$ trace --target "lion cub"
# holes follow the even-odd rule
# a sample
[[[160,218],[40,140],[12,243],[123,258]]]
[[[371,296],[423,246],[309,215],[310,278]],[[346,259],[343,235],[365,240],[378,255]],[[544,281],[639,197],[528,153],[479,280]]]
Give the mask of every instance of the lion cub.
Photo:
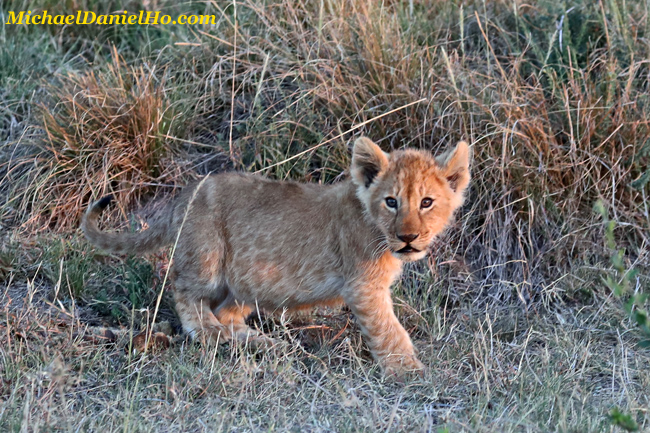
[[[224,173],[211,176],[193,187],[187,188],[150,224],[150,228],[138,233],[108,233],[98,230],[98,216],[111,200],[110,195],[91,206],[80,225],[89,241],[107,252],[143,254],[177,242],[172,271],[176,309],[185,331],[194,336],[201,332],[216,340],[247,340],[260,344],[270,343],[270,339],[245,325],[245,318],[257,307],[269,310],[346,302],[355,315],[373,356],[387,374],[399,374],[423,369],[408,334],[394,314],[389,286],[399,278],[403,263],[424,258],[434,237],[444,229],[455,211],[463,202],[463,194],[470,180],[468,145],[464,142],[437,158],[424,150],[400,150],[387,154],[368,138],[362,137],[354,143],[350,179],[331,185],[304,184],[278,181],[250,174]]]

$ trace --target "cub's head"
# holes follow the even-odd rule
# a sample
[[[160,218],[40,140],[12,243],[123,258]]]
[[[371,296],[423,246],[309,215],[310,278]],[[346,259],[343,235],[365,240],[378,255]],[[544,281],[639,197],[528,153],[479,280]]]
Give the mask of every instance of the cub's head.
[[[354,145],[351,172],[353,181],[357,186],[357,195],[363,204],[368,214],[377,224],[386,237],[389,249],[398,258],[405,261],[419,260],[424,257],[435,236],[443,230],[450,220],[455,210],[462,205],[464,199],[463,194],[470,181],[469,161],[471,152],[466,142],[460,142],[454,149],[435,158],[431,153],[421,150],[400,150],[387,154],[367,137],[357,139]]]

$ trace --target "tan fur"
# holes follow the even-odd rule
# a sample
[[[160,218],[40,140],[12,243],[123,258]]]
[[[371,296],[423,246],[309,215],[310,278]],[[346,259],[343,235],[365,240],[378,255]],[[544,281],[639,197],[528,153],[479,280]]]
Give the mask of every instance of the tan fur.
[[[386,154],[368,138],[360,138],[355,143],[351,168],[351,179],[328,186],[277,181],[250,174],[226,173],[210,176],[198,186],[186,188],[175,201],[152,222],[149,229],[136,234],[114,234],[102,232],[97,228],[97,217],[109,199],[90,207],[81,226],[90,241],[104,250],[121,253],[142,253],[173,243],[180,228],[173,266],[176,308],[185,331],[194,336],[200,331],[215,339],[247,340],[266,345],[270,340],[246,326],[244,319],[255,307],[270,310],[345,302],[355,314],[373,355],[386,372],[399,374],[423,368],[407,333],[394,315],[390,287],[400,275],[403,262],[422,259],[434,237],[442,231],[463,201],[463,193],[469,182],[469,147],[463,142],[436,160],[428,151],[402,150]],[[397,209],[387,206],[387,196],[396,199]],[[421,208],[424,197],[434,200],[429,208]],[[415,237],[409,244],[398,237]]]

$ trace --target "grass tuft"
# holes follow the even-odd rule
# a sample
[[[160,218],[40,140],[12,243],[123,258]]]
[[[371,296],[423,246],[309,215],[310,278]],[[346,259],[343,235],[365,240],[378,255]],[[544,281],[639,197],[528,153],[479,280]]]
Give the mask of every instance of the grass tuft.
[[[57,102],[53,108],[42,106],[41,113],[45,134],[42,151],[36,164],[41,175],[24,192],[35,222],[56,229],[75,226],[81,213],[90,201],[110,193],[123,205],[130,206],[158,184],[175,183],[178,177],[178,166],[174,165],[175,150],[163,138],[173,130],[176,117],[165,98],[164,82],[160,82],[151,70],[141,67],[128,67],[115,51],[111,63],[106,64],[106,70],[66,74],[49,87],[50,95]]]

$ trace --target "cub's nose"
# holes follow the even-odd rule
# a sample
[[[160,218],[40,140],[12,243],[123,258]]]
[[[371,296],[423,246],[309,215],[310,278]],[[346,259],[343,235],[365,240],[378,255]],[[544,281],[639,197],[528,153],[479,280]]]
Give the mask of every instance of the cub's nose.
[[[420,236],[418,235],[420,234],[399,234],[397,235],[398,239],[399,239],[404,242],[409,243],[413,241]]]

